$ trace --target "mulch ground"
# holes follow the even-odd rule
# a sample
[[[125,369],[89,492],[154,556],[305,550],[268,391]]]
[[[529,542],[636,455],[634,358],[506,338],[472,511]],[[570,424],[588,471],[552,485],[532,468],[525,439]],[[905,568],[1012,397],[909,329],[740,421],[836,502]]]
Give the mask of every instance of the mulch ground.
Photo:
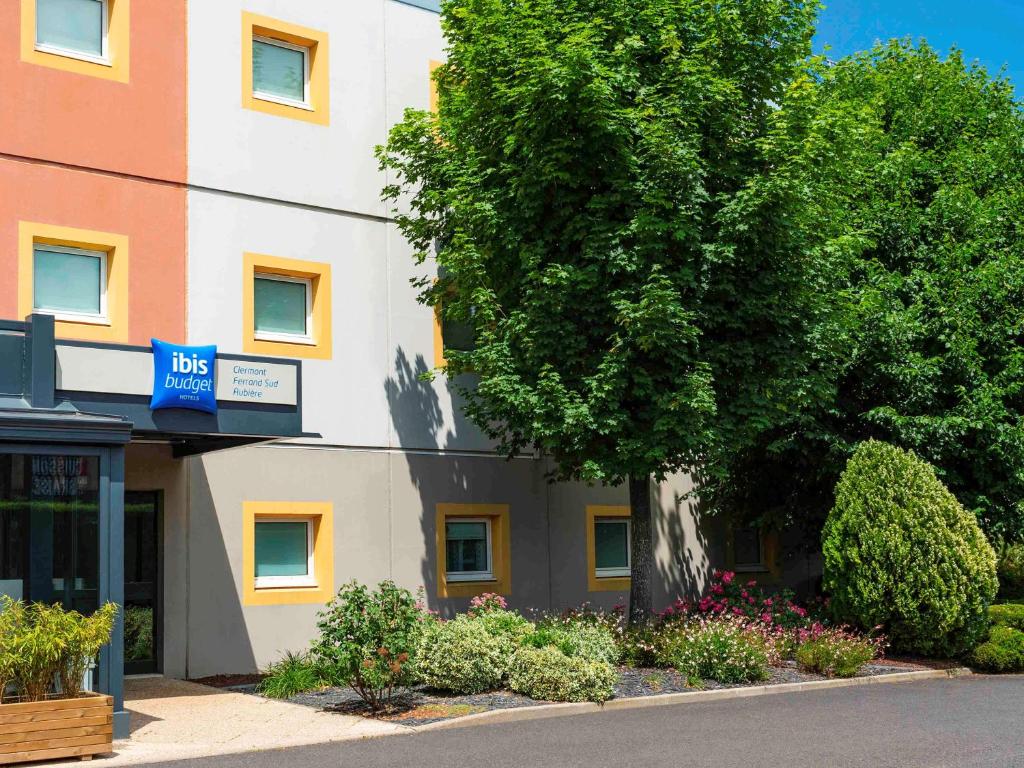
[[[416,686],[395,699],[392,712],[376,715],[380,719],[412,726],[426,724],[493,710],[532,706],[545,703],[509,691],[497,691],[472,695],[456,695]],[[781,666],[772,668],[770,680],[746,684],[724,684],[713,681],[703,681],[699,687],[688,686],[685,677],[670,669],[620,667],[620,678],[615,687],[614,699],[662,695],[689,691],[747,687],[820,680],[827,678],[799,670],[794,662],[784,662]],[[328,688],[298,695],[286,701],[324,711],[369,717],[374,715],[353,690],[344,688]],[[880,675],[931,668],[915,661],[888,659],[864,666],[857,676]],[[253,686],[242,683],[236,687],[240,690],[252,690]]]
[[[217,688],[230,688],[250,686],[254,686],[263,680],[264,675],[256,673],[250,674],[221,674],[198,678],[189,679],[189,682],[205,685]]]

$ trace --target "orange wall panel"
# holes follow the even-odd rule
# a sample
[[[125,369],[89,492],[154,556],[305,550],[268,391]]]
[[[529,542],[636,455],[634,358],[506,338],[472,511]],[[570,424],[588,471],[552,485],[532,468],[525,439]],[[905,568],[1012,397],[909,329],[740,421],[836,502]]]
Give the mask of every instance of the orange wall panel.
[[[17,312],[18,275],[18,222],[23,221],[115,233],[128,237],[130,257],[128,279],[128,343],[148,345],[151,336],[182,344],[186,336],[185,280],[186,276],[186,193],[182,185],[135,180],[114,175],[74,170],[41,163],[0,159],[0,319],[22,319]]]
[[[23,61],[21,47],[23,3],[19,0],[1,0],[0,5],[0,153],[25,156],[155,178],[185,182],[186,173],[186,0],[117,0],[130,3],[127,84]]]

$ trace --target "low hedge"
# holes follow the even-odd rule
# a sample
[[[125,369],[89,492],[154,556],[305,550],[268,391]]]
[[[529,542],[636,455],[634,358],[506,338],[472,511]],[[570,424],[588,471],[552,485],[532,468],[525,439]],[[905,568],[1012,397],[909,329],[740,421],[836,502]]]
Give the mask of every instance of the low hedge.
[[[992,629],[988,640],[975,648],[971,656],[971,661],[974,666],[986,671],[997,672],[1024,672],[1024,632],[1008,626],[996,626]]]
[[[993,625],[1000,626],[1007,626],[1024,632],[1024,604],[1009,603],[1011,604],[1004,604],[994,605],[989,608],[989,617]]]
[[[513,655],[509,671],[509,686],[511,690],[541,701],[582,702],[586,701],[603,702],[612,697],[618,676],[617,671],[608,663],[567,656],[555,647],[536,648],[525,646],[518,649]]]
[[[492,633],[493,628],[483,621],[466,615],[461,615],[449,621],[430,623],[423,631],[418,656],[420,678],[427,687],[464,694],[474,694],[500,687],[506,674],[515,645],[508,636]]]

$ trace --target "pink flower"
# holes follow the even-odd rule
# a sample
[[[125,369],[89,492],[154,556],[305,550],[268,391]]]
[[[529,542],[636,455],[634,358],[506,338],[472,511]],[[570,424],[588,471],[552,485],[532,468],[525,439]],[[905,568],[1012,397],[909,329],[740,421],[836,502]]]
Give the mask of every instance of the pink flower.
[[[767,598],[763,601],[763,605],[771,607],[774,603],[774,602],[771,598]]]
[[[726,586],[732,583],[735,577],[735,573],[730,571],[726,571],[721,574],[721,580]]]
[[[742,616],[743,615],[743,611],[742,609],[738,607],[734,607],[732,610],[733,613],[738,616]]]
[[[770,623],[772,618],[770,613],[764,612],[766,613],[762,613],[760,617],[761,621],[766,623]]]
[[[758,582],[754,579],[749,580],[746,585],[749,588],[756,587]]]
[[[720,595],[724,593],[724,587],[720,584],[713,584],[710,591],[714,594]]]
[[[748,602],[750,605],[754,605],[756,602],[753,596],[747,598]]]

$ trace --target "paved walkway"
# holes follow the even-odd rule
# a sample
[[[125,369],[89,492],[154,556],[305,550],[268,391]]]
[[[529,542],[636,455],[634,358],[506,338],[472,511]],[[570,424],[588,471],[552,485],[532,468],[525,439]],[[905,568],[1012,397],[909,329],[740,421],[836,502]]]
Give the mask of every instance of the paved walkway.
[[[126,707],[131,713],[131,740],[114,742],[114,756],[98,757],[90,764],[98,767],[132,765],[197,757],[217,756],[276,748],[365,738],[405,731],[401,726],[345,715],[320,712],[308,707],[263,699],[255,696],[222,690],[183,681],[155,677],[128,679],[125,684]],[[46,764],[81,766],[79,761]]]
[[[799,765],[814,768],[1023,768],[1024,758],[1024,676],[970,677],[819,690],[751,698],[620,711],[416,733],[405,737],[312,746],[200,760],[167,768],[366,768],[480,766],[488,768],[620,768],[638,766],[646,768],[792,768]]]

